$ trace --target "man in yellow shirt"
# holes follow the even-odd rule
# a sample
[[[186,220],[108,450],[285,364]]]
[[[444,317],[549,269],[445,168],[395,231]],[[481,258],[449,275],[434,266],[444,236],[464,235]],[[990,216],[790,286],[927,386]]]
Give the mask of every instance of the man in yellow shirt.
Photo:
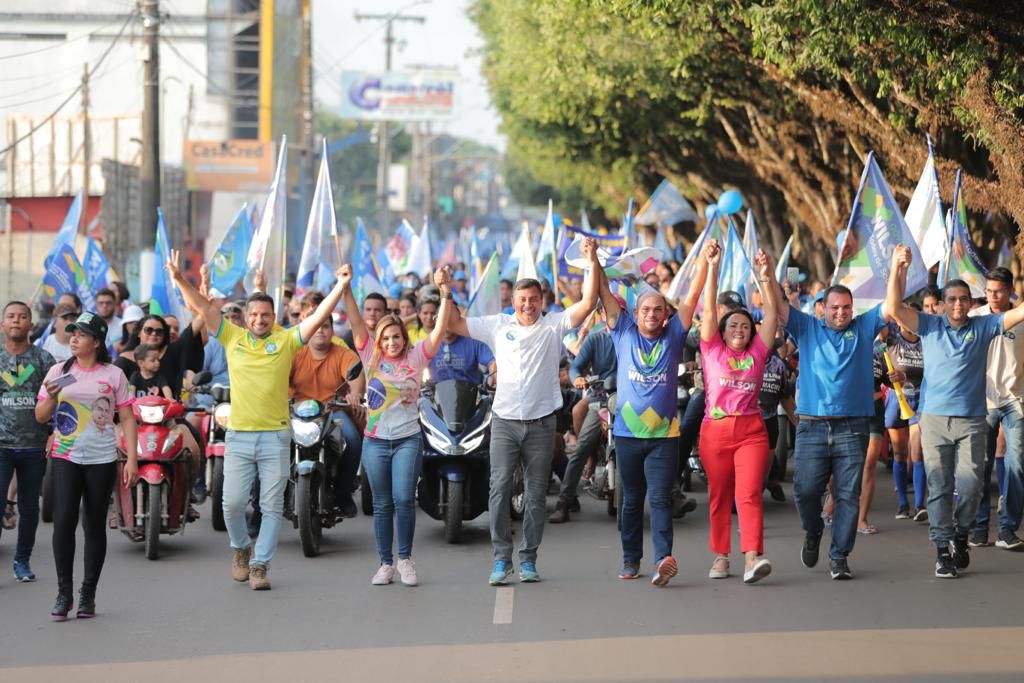
[[[223,501],[225,522],[233,550],[232,577],[238,581],[248,581],[253,590],[269,590],[268,568],[277,545],[283,506],[283,494],[289,474],[289,448],[290,442],[288,388],[293,357],[330,316],[350,278],[347,271],[316,310],[296,326],[288,329],[275,328],[274,302],[267,294],[255,293],[247,300],[245,313],[247,328],[243,329],[223,319],[219,308],[200,294],[184,277],[179,268],[179,253],[174,249],[165,267],[190,308],[203,312],[209,330],[224,347],[232,392],[232,408],[226,439]],[[247,533],[245,511],[251,487],[258,471],[260,482],[260,506],[263,517],[255,548]]]

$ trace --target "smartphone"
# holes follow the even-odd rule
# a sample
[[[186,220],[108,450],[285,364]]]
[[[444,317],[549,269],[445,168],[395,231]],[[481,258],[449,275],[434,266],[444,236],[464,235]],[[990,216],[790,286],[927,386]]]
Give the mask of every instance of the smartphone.
[[[792,290],[797,290],[799,283],[799,268],[795,267],[788,267],[786,273],[786,279],[789,285]]]
[[[78,379],[76,377],[70,374],[66,374],[58,377],[54,379],[51,383],[63,388],[75,383]]]

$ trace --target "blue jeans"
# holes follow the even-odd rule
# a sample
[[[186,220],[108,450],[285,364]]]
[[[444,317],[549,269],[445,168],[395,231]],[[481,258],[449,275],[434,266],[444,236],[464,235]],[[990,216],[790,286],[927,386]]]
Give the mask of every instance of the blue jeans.
[[[835,499],[832,528],[832,539],[829,556],[832,560],[845,559],[852,551],[855,542],[862,474],[869,437],[869,417],[851,417],[826,419],[801,419],[797,428],[794,449],[794,496],[803,529],[808,536],[820,537],[823,532],[822,499],[830,477],[834,479]]]
[[[0,448],[0,500],[6,500],[6,494],[13,475],[17,473],[18,533],[17,542],[14,558],[14,562],[25,562],[29,561],[34,545],[39,518],[39,500],[41,483],[45,473],[46,461],[44,449],[10,449]]]
[[[248,534],[245,514],[253,483],[258,471],[260,484],[259,505],[262,516],[260,529],[250,563],[268,566],[276,550],[281,523],[285,490],[289,475],[290,429],[270,431],[256,431],[248,432],[228,430],[225,439],[223,508],[231,548],[246,549],[252,544]]]
[[[990,485],[992,470],[994,465],[997,435],[1000,424],[1003,428],[1006,445],[1006,452],[1004,457],[1005,475],[1005,491],[1003,504],[999,519],[999,530],[1017,531],[1021,525],[1024,508],[1024,469],[1022,465],[1024,446],[1024,412],[1020,399],[988,412],[987,416],[988,432],[987,455],[982,484],[982,496],[975,522],[975,529],[988,531],[991,510],[990,495]]]
[[[361,457],[363,436],[349,414],[343,411],[337,411],[333,413],[333,418],[346,444],[344,452],[340,454],[334,480],[335,502],[336,507],[342,501],[351,499],[356,474]]]
[[[615,436],[616,458],[619,475],[619,483],[623,489],[621,520],[621,538],[624,562],[639,562],[643,555],[643,511],[645,494],[649,491],[652,540],[656,562],[672,554],[673,532],[673,510],[672,487],[676,476],[678,438],[643,439]]]
[[[372,490],[374,527],[377,550],[382,564],[393,564],[393,548],[395,531],[397,527],[399,559],[409,559],[411,554],[415,529],[416,505],[415,490],[422,463],[421,435],[417,434],[402,439],[388,440],[366,436],[363,441],[362,460]]]

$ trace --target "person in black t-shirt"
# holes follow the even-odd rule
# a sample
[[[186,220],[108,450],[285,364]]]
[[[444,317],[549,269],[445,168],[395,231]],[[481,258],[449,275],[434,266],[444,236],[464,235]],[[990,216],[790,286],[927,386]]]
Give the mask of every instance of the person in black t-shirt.
[[[160,370],[160,348],[146,344],[141,344],[134,349],[134,356],[138,369],[130,376],[129,381],[131,394],[137,398],[149,396],[162,396],[170,401],[174,399],[171,389],[167,380]]]

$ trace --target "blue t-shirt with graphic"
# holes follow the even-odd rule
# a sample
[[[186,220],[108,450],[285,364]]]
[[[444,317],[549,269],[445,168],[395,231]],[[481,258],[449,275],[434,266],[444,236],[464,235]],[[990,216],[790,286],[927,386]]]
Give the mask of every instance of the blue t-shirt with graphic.
[[[432,379],[436,382],[451,380],[463,381],[475,384],[482,384],[485,370],[481,369],[481,365],[485,369],[494,361],[494,356],[489,347],[482,342],[468,337],[457,337],[453,342],[442,342],[437,354],[431,359],[429,366]]]
[[[661,335],[653,340],[641,334],[634,320],[624,312],[617,318],[615,327],[610,329],[618,361],[616,389],[617,393],[617,410],[613,430],[613,436],[640,438],[670,438],[679,436],[677,387],[679,361],[687,331],[675,314],[671,316]]]
[[[797,408],[799,414],[821,417],[869,417],[874,415],[873,388],[873,362],[874,340],[878,333],[885,325],[880,304],[855,317],[849,326],[843,330],[832,329],[823,322],[790,306],[786,330],[793,335],[800,353],[800,370],[797,383],[798,387]]]

